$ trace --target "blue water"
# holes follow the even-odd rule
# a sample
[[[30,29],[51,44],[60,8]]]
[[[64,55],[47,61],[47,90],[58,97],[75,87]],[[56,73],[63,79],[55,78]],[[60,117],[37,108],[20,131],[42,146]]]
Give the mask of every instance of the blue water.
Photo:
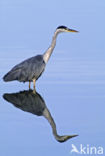
[[[1,54],[0,61],[1,70],[0,81],[1,86],[0,95],[0,155],[2,156],[23,155],[27,156],[40,155],[70,155],[71,147],[72,143],[78,147],[82,144],[85,146],[87,145],[99,147],[100,146],[105,147],[105,125],[104,127],[105,110],[105,63],[103,59],[87,58],[82,58],[66,57],[65,52],[62,52],[62,55],[56,55],[55,59],[53,55],[49,62],[45,71],[41,78],[37,81],[36,86],[37,91],[45,101],[46,106],[51,114],[55,122],[57,129],[57,133],[60,135],[69,135],[78,134],[79,136],[71,139],[63,143],[59,143],[53,136],[51,127],[47,120],[43,116],[39,116],[30,113],[26,111],[22,111],[21,109],[17,108],[12,104],[3,99],[3,94],[8,93],[12,94],[14,93],[18,93],[21,91],[28,90],[28,83],[23,84],[15,81],[8,83],[3,82],[2,77],[11,67],[33,54],[33,52],[29,54],[27,51],[19,54],[16,59],[11,51],[9,58],[6,58],[5,53]],[[73,155],[78,155],[74,153]]]
[[[33,0],[1,0],[0,3],[0,156],[43,156],[41,155],[50,156],[59,155],[61,156],[80,155],[76,153],[71,153],[72,148],[72,144],[76,146],[79,151],[79,149],[81,144],[86,147],[91,147],[95,146],[97,150],[100,145],[105,151],[105,19],[105,0],[91,0],[72,0],[74,1],[66,0],[55,0],[51,1],[45,0],[44,1],[40,0],[37,1]],[[65,25],[70,28],[78,30],[80,33],[63,33],[58,36],[56,47],[49,61],[45,71],[36,83],[36,89],[40,96],[39,96],[28,93],[28,83],[23,84],[15,81],[7,83],[3,82],[2,78],[13,66],[26,59],[37,54],[44,53],[48,46],[50,45],[53,33],[58,25]],[[43,114],[44,108],[47,108],[47,112],[50,111],[50,119],[52,117],[56,125],[58,135],[69,135],[78,134],[78,137],[73,138],[63,143],[58,142],[53,135],[51,126]],[[40,97],[45,101],[37,105],[43,104],[41,106],[40,116],[36,115],[36,103],[30,103],[33,98],[35,102]],[[5,96],[9,98],[8,100],[12,102],[11,103],[4,99]],[[27,91],[25,95],[24,90]],[[99,154],[93,154],[94,156]],[[87,152],[85,155],[88,156]]]

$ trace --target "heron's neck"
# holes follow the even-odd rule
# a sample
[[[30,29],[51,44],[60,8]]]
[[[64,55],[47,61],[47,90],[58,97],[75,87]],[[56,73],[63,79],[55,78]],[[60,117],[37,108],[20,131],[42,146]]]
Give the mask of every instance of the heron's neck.
[[[46,108],[48,107],[46,107],[43,112],[43,116],[47,119],[50,124],[51,125],[54,136],[58,136],[57,135],[56,125],[48,109]]]
[[[43,60],[44,58],[45,63],[47,63],[52,53],[54,48],[55,48],[56,43],[56,39],[59,32],[57,31],[55,31],[52,41],[51,45],[50,46],[47,50],[43,55]]]
[[[70,137],[66,135],[65,136],[61,136],[57,134],[57,132],[56,125],[48,109],[46,108],[48,107],[46,107],[43,112],[43,116],[47,119],[51,126],[52,130],[52,132],[56,140],[60,142],[63,142],[69,139]]]

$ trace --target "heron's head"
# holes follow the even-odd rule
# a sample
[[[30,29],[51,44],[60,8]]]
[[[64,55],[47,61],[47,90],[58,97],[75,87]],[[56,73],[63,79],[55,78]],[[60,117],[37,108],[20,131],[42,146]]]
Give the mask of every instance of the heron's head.
[[[67,141],[67,140],[77,136],[79,135],[66,135],[62,136],[56,135],[55,137],[57,141],[62,143],[63,142]]]
[[[73,29],[71,29],[65,26],[59,26],[59,28],[58,26],[56,30],[60,33],[61,32],[79,32]]]

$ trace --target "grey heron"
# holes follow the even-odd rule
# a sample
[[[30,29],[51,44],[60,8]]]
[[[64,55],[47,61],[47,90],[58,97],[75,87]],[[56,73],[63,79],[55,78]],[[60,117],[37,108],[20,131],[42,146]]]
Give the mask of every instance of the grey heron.
[[[34,94],[32,90],[27,90],[29,91],[21,91],[17,93],[5,93],[3,96],[3,98],[7,101],[11,103],[16,107],[26,112],[28,112],[38,116],[42,116],[47,119],[47,120],[51,126],[53,135],[58,142],[63,142],[67,141],[67,140],[77,136],[79,135],[58,135],[55,122],[51,114],[46,105],[44,100],[41,96],[41,95],[36,92]]]
[[[41,75],[45,69],[47,63],[55,47],[56,43],[56,39],[59,33],[64,32],[78,32],[78,31],[71,29],[70,29],[65,26],[59,26],[54,33],[51,44],[48,49],[43,53],[45,54],[35,56],[28,59],[18,64],[11,69],[3,78],[4,81],[6,82],[10,81],[17,80],[21,82],[29,82],[29,90],[30,88],[30,84],[32,80],[33,82],[33,86],[35,90],[35,83],[36,81]]]

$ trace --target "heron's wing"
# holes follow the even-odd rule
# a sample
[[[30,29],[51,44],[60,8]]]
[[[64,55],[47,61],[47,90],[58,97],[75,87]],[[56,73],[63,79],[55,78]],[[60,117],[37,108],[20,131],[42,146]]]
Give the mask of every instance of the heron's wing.
[[[11,71],[15,71],[18,70],[16,71],[23,69],[25,64],[25,60],[24,62],[22,62],[14,66],[11,70]]]
[[[14,69],[10,71],[3,77],[4,81],[7,81],[18,80],[18,78],[21,72],[21,69],[19,68],[15,69],[14,71]]]
[[[39,66],[40,62],[41,64],[43,60],[42,55],[38,55],[33,57],[32,57],[28,59],[27,59],[13,67],[12,69],[13,71],[16,70],[21,70],[19,69],[24,70],[25,70],[29,68],[30,68],[30,71],[32,67],[33,67],[37,68],[35,67]]]
[[[45,63],[43,61],[42,55],[37,55],[37,56],[30,58],[26,60],[15,66],[5,75],[3,79],[5,80],[3,81],[7,81],[18,80],[22,82],[31,81],[33,78],[38,79],[38,78],[42,73],[43,72],[45,67]]]
[[[20,75],[23,74],[22,71],[26,72],[25,71],[25,62],[27,61],[25,61],[21,63],[16,65],[17,66],[15,66],[3,77],[4,81],[10,81],[15,80],[24,81],[23,76]],[[21,80],[20,78],[21,76]],[[25,73],[24,74],[25,76]]]

